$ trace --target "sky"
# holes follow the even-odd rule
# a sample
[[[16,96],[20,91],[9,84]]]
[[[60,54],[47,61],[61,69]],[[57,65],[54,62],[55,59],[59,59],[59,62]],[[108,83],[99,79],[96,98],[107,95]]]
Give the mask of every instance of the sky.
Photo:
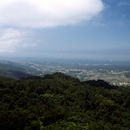
[[[0,57],[21,57],[48,58],[46,57],[55,58],[63,58],[73,59],[106,60],[110,60],[130,61],[130,11],[130,0],[0,0]]]

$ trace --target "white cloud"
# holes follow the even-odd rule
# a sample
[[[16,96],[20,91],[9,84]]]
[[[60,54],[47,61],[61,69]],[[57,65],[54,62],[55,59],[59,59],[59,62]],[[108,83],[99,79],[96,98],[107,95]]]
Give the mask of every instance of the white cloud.
[[[27,27],[32,27],[36,28],[39,27],[58,26],[72,24],[78,23],[82,21],[86,21],[90,20],[94,17],[98,15],[103,9],[104,8],[102,0],[0,0],[0,25],[4,26],[8,26]]]
[[[16,49],[19,44],[21,43],[22,39],[22,34],[17,30],[9,28],[10,29],[4,29],[0,30],[0,53],[8,52],[9,53],[15,52]]]
[[[30,35],[31,33],[24,30],[9,28],[5,28],[7,29],[1,29],[0,32],[0,53],[13,53],[17,51],[24,50],[26,47],[26,49],[33,48],[37,46],[37,45],[36,41],[34,44],[33,40],[35,39],[30,39]]]

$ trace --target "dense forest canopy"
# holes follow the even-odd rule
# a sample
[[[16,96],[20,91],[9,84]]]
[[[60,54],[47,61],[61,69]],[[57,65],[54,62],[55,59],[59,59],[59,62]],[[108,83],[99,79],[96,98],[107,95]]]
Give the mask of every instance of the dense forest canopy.
[[[47,75],[43,78],[39,77],[32,77],[18,80],[7,78],[0,78],[0,129],[3,130],[130,130],[130,88],[126,87],[114,87],[103,81],[97,81],[81,82],[77,79],[70,77],[60,73],[56,73],[51,75]]]

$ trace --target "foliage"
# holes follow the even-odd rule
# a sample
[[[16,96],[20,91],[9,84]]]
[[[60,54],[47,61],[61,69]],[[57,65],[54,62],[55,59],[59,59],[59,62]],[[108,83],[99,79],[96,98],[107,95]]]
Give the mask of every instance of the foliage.
[[[0,78],[0,129],[3,130],[11,130],[9,129],[16,130],[130,130],[130,88],[126,87],[116,87],[112,86],[112,87],[107,84],[108,90],[105,85],[104,81],[100,82],[101,84],[94,82],[94,86],[89,82],[81,82],[78,80],[65,75],[60,73],[56,73],[52,75],[46,75],[44,78],[36,77],[18,80],[11,79],[7,78]]]

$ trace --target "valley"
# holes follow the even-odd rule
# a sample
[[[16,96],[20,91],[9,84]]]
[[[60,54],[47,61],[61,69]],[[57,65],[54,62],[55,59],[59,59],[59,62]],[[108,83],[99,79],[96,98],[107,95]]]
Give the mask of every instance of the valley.
[[[0,68],[1,76],[3,75],[8,76],[19,78],[26,77],[33,75],[36,76],[40,76],[42,77],[47,74],[52,74],[56,72],[60,72],[73,77],[77,78],[82,81],[91,80],[104,80],[108,82],[113,85],[124,86],[130,86],[130,66],[128,65],[122,65],[104,64],[90,64],[74,62],[75,63],[66,62],[66,61],[59,63],[58,62],[56,63],[52,61],[45,61],[43,60],[42,62],[38,62],[34,61],[26,62],[25,61],[21,62],[8,62],[10,61],[2,62],[1,60],[0,64]],[[14,75],[10,73],[14,73],[15,71],[15,75]]]

